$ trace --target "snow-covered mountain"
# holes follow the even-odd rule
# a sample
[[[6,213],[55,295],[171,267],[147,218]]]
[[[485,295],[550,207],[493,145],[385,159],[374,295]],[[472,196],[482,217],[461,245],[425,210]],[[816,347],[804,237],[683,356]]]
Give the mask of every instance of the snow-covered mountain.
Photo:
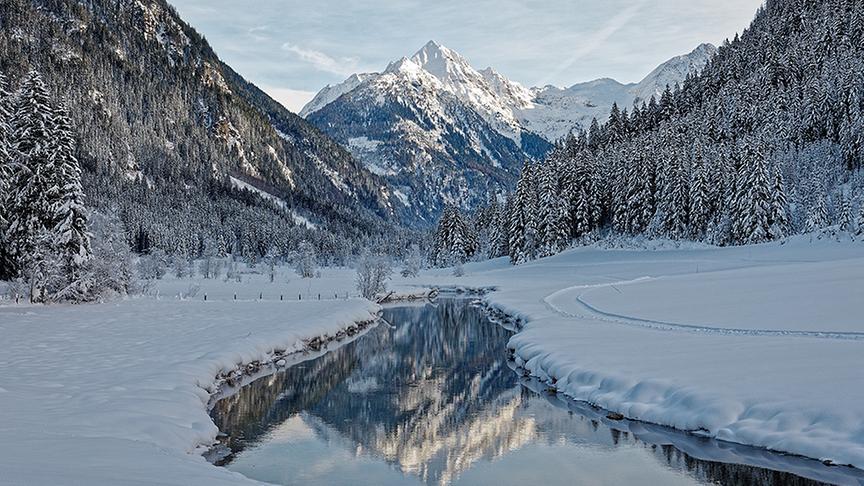
[[[517,115],[516,108],[528,108],[531,103],[532,92],[489,69],[477,72],[460,54],[431,41],[413,56],[393,62],[381,73],[352,76],[344,83],[326,88],[301,112],[308,120],[342,143],[372,171],[386,178],[399,198],[408,205],[418,221],[433,224],[446,204],[473,207],[485,202],[496,189],[512,187],[525,160],[542,158],[551,146],[545,139],[525,129]]]
[[[718,50],[714,45],[705,43],[699,46],[688,54],[675,57],[663,63],[650,73],[638,84],[628,86],[628,92],[636,99],[647,101],[653,96],[659,97],[667,85],[672,86],[684,80],[688,74],[701,71]]]
[[[608,117],[613,103],[617,103],[622,108],[629,108],[636,102],[648,101],[653,96],[659,97],[667,85],[672,86],[683,81],[689,73],[700,71],[716,52],[716,47],[710,44],[702,44],[689,53],[670,59],[659,66],[638,83],[624,84],[612,79],[604,78],[574,85],[568,88],[549,86],[532,89],[533,98],[531,106],[519,111],[518,116],[525,128],[542,135],[549,140],[557,140],[566,135],[575,128],[588,128],[593,118],[603,121]]]
[[[682,81],[691,72],[701,69],[715,52],[714,46],[704,44],[688,54],[674,58],[661,65],[639,83],[623,84],[607,78],[562,88],[551,86],[529,89],[490,68],[477,70],[460,54],[431,40],[414,55],[393,62],[381,73],[354,74],[342,83],[324,88],[299,114],[342,143],[372,171],[385,177],[396,189],[396,194],[420,220],[432,222],[446,203],[469,207],[485,201],[495,187],[510,187],[525,160],[541,158],[554,142],[576,128],[587,128],[594,117],[603,122],[616,101],[622,108],[662,93],[666,86]]]

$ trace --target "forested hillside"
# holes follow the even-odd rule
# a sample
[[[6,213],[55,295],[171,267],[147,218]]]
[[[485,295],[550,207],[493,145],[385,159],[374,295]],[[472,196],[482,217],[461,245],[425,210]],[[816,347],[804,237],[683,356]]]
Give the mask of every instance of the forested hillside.
[[[396,238],[382,239],[401,207],[380,179],[358,163],[346,151],[296,115],[290,113],[220,62],[205,40],[179,18],[165,0],[127,1],[99,0],[0,0],[0,70],[17,87],[31,70],[39,71],[53,101],[67,106],[76,155],[83,169],[84,201],[89,208],[119,216],[129,244],[140,253],[155,248],[192,258],[209,251],[257,259],[269,253],[285,254],[301,240],[313,241],[320,252],[342,257],[355,251],[364,241],[393,242]],[[268,187],[267,199],[239,187]],[[310,226],[294,222],[312,220]]]
[[[492,242],[471,245],[489,249],[489,256],[508,254],[515,263],[558,252],[575,240],[590,241],[603,232],[733,245],[765,242],[802,232],[850,233],[864,229],[862,166],[864,148],[864,2],[843,0],[769,0],[742,34],[725,43],[701,73],[666,91],[661,98],[625,111],[614,106],[609,121],[562,143],[544,162],[527,165],[505,209],[485,208],[477,220],[479,233]],[[446,240],[437,244],[447,257],[467,253]],[[441,227],[453,226],[446,218]]]

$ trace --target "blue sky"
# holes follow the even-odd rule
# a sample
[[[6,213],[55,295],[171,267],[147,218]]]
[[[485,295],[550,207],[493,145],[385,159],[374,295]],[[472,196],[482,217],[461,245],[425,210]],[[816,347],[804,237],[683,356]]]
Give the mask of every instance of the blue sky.
[[[703,42],[719,43],[746,28],[762,1],[754,0],[354,0],[169,0],[186,20],[207,38],[216,51],[229,65],[295,112],[323,86],[338,83],[354,72],[382,71],[391,60],[411,55],[431,39],[458,51],[477,68],[491,66],[509,78],[528,86],[551,84],[564,86],[601,77],[611,77],[623,82],[636,82],[664,60],[688,52]]]

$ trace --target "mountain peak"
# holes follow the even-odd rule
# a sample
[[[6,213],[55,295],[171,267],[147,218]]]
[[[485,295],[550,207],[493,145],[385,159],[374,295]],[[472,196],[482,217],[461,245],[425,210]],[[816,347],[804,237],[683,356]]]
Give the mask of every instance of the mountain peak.
[[[410,59],[423,69],[439,79],[445,79],[449,77],[453,74],[473,70],[467,60],[458,53],[434,41],[429,41],[425,46],[415,53]]]
[[[703,43],[696,47],[691,53],[691,54],[703,52],[708,53],[712,55],[717,51],[717,47],[712,44],[708,43]]]
[[[444,55],[452,51],[446,47],[434,40],[430,40],[413,55],[411,59],[417,59],[425,57],[432,57]]]
[[[672,86],[677,82],[683,81],[689,73],[699,73],[707,64],[717,51],[715,46],[704,42],[687,54],[677,56],[665,62],[659,66],[637,85],[632,89],[635,96],[643,101],[648,100],[652,96],[659,96],[667,85]]]

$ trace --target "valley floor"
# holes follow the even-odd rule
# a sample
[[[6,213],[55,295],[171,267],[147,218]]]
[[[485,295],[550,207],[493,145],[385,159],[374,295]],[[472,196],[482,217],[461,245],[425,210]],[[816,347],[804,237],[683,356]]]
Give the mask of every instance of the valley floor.
[[[864,243],[813,242],[799,238],[786,243],[723,249],[623,250],[579,249],[514,268],[502,260],[466,265],[466,276],[455,278],[446,270],[432,270],[415,279],[398,279],[391,284],[401,293],[429,286],[497,289],[484,297],[488,304],[520,318],[525,326],[510,342],[519,363],[567,395],[631,417],[732,441],[864,467],[864,319],[860,319],[864,290]],[[353,270],[326,269],[320,279],[303,280],[284,270],[271,283],[266,275],[245,275],[244,282],[167,279],[159,283],[159,300],[151,296],[102,305],[68,306],[0,306],[0,477],[9,484],[243,484],[245,478],[205,462],[200,446],[212,443],[217,432],[205,409],[217,374],[271,355],[274,349],[301,350],[303,341],[372,318],[379,307],[360,299],[344,299],[354,286]]]

